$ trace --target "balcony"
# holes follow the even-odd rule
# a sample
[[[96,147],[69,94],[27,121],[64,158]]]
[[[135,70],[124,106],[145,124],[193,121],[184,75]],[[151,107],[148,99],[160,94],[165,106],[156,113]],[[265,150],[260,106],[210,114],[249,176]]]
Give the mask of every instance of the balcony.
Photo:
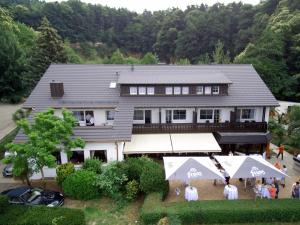
[[[134,134],[139,134],[160,133],[191,133],[196,132],[194,133],[207,132],[267,132],[267,122],[229,122],[227,123],[200,123],[170,124],[134,124],[132,132]]]

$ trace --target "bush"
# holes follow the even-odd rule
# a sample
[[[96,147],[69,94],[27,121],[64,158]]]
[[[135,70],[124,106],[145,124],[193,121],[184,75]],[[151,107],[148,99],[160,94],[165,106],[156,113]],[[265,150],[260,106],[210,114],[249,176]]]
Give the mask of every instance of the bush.
[[[300,201],[295,199],[257,200],[256,201],[248,200],[224,201],[225,200],[211,201],[181,202],[179,203],[165,203],[161,202],[162,198],[162,194],[158,193],[152,193],[146,197],[140,216],[144,224],[155,224],[163,217],[173,218],[177,217],[183,224],[219,224],[242,223],[262,223],[269,222],[267,223],[282,222],[296,222],[300,221],[300,215],[298,212],[300,205]]]
[[[131,180],[133,181],[129,181],[126,185],[126,199],[130,201],[132,201],[136,199],[138,195],[139,189],[139,183],[135,180]]]
[[[17,112],[13,113],[12,118],[14,122],[16,122],[22,119],[24,119],[28,117],[29,111],[25,109],[21,109],[23,108],[17,110],[15,111]]]
[[[6,196],[2,195],[0,195],[0,214],[4,212],[5,208],[9,205],[8,200],[8,198]]]
[[[51,208],[44,206],[35,206],[33,207],[17,205],[10,205],[6,208],[5,213],[1,214],[0,219],[0,224],[3,225],[67,225],[65,224],[72,225],[85,225],[85,217],[83,211],[78,209],[60,208],[62,207],[56,208]]]
[[[99,192],[97,187],[94,184],[95,181],[97,176],[96,173],[89,171],[83,170],[79,170],[68,176],[64,181],[62,185],[63,190],[66,195],[73,198],[81,200],[85,200],[97,198],[99,196]]]
[[[126,173],[127,175],[129,180],[135,180],[139,181],[144,167],[145,167],[145,165],[153,162],[150,158],[146,157],[142,156],[144,157],[132,158],[128,158],[124,161]]]
[[[144,166],[143,171],[140,177],[140,186],[142,191],[147,194],[154,192],[161,192],[166,190],[167,181],[166,183],[165,178],[164,170],[160,164],[153,162],[150,163],[148,163]]]
[[[89,159],[85,160],[84,164],[83,162],[83,166],[82,168],[86,170],[94,172],[98,174],[102,173],[101,172],[102,162],[99,160],[95,158],[96,159]]]
[[[57,175],[56,179],[57,183],[61,186],[65,179],[70,175],[75,172],[74,164],[73,164],[69,162],[69,163],[62,164],[57,167],[56,170],[56,175]]]

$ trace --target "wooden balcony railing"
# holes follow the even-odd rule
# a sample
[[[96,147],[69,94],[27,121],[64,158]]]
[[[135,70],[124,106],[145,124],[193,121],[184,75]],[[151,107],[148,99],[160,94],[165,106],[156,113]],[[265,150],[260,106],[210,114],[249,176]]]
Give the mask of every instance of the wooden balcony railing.
[[[166,133],[176,133],[211,132],[267,132],[267,122],[229,122],[227,123],[195,123],[173,124],[134,124],[132,132],[133,134]]]

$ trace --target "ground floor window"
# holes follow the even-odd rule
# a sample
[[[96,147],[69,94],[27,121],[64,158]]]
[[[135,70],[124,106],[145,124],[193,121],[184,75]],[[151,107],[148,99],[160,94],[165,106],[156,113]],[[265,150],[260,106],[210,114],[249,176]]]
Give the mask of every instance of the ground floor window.
[[[72,156],[70,158],[70,162],[72,162],[74,164],[80,164],[84,162],[84,151],[72,151]]]
[[[103,162],[107,162],[107,151],[105,150],[92,150],[91,152],[90,150],[91,158],[95,158],[101,160]]]
[[[186,120],[186,110],[173,110],[173,120]]]

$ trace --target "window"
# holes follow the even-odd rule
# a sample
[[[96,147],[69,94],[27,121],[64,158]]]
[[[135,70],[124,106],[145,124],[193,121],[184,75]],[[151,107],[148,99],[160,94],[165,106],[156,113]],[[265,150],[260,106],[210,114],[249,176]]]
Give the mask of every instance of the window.
[[[137,87],[130,87],[130,95],[137,95]]]
[[[214,123],[219,123],[220,121],[220,110],[216,109],[218,110],[214,110]]]
[[[203,94],[203,86],[197,86],[196,89],[196,94],[201,95]]]
[[[141,95],[146,95],[146,87],[138,87],[138,94]]]
[[[173,110],[173,120],[185,120],[186,118],[186,110]]]
[[[205,95],[210,95],[211,93],[211,86],[205,86]]]
[[[154,87],[147,87],[147,95],[154,95],[155,91]]]
[[[94,112],[92,111],[85,111],[85,116],[86,126],[94,126],[95,119],[94,118]]]
[[[114,120],[114,111],[106,111],[106,120]]]
[[[189,87],[182,87],[182,94],[184,95],[188,95],[189,93]]]
[[[173,87],[166,87],[165,90],[165,94],[168,95],[172,95],[173,93]]]
[[[176,87],[178,86],[174,87],[174,94],[176,95],[180,95],[181,93],[181,87]]]
[[[212,89],[212,93],[215,95],[219,94],[219,86],[213,86]]]
[[[213,117],[213,110],[210,109],[206,110],[202,109],[201,111],[200,109],[200,120],[211,120]]]
[[[83,122],[85,121],[84,116],[84,111],[72,111],[73,115],[76,119],[77,121],[77,125],[80,125],[80,121],[84,121]]]
[[[255,110],[253,109],[241,109],[241,119],[254,119],[254,114]]]
[[[142,110],[134,110],[134,118],[132,119],[137,120],[144,120],[144,111]]]

